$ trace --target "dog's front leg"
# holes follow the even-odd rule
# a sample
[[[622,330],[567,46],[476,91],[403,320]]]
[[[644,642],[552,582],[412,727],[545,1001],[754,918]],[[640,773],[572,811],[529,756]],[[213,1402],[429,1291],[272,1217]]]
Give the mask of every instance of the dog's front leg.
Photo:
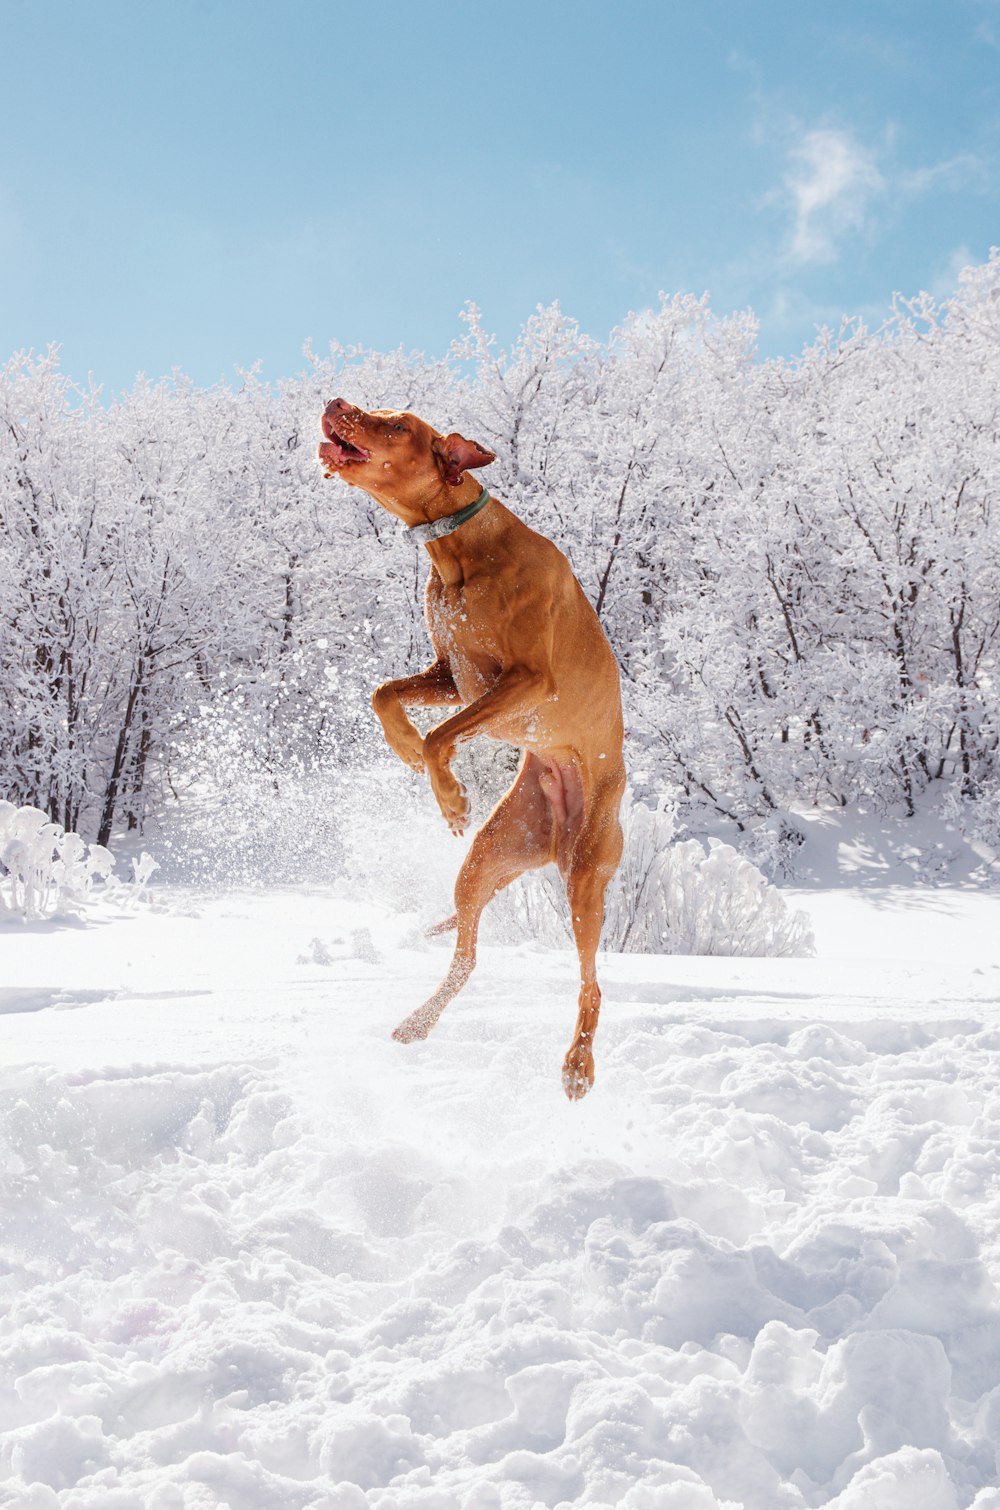
[[[430,730],[423,742],[423,761],[442,814],[453,833],[462,834],[468,821],[470,808],[465,790],[452,773],[450,764],[459,743],[480,734],[490,734],[499,739],[510,739],[513,733],[511,726],[520,716],[539,704],[552,689],[549,679],[537,672],[521,667],[503,673],[491,689],[457,713]]]
[[[455,704],[461,701],[447,661],[439,659],[422,672],[409,677],[386,682],[376,689],[372,697],[373,708],[380,720],[387,743],[400,759],[413,770],[420,771],[424,769],[423,738],[406,713],[404,705],[421,706]]]

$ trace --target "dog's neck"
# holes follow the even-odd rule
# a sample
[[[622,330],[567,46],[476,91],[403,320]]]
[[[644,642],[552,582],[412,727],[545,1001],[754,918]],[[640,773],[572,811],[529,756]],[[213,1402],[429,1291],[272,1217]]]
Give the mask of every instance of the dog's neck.
[[[481,492],[482,486],[478,478],[466,471],[457,485],[443,483],[420,506],[422,518],[418,523],[430,523],[460,511],[474,502]]]
[[[447,586],[460,586],[472,570],[480,569],[482,555],[493,550],[497,531],[506,512],[496,499],[489,495],[489,502],[454,530],[423,541],[433,567]],[[449,489],[450,496],[442,501],[450,506],[436,508],[427,523],[454,516],[475,503],[485,490],[476,478],[468,478],[473,487],[466,487],[466,480],[457,489]]]
[[[415,543],[426,545],[435,540],[458,530],[479,514],[490,501],[489,489],[483,486],[477,496],[471,503],[452,513],[448,513],[426,522],[409,526],[408,533]]]
[[[410,497],[405,490],[401,493],[388,481],[385,487],[365,481],[357,484],[372,498],[409,529],[431,523],[460,511],[475,501],[481,490],[481,482],[469,473],[465,473],[457,485],[447,484],[443,481],[430,493],[422,497]]]
[[[407,500],[405,515],[398,504],[390,508],[413,535],[417,543],[425,546],[435,568],[446,583],[453,585],[460,583],[465,574],[462,564],[480,543],[483,536],[489,533],[490,516],[500,507],[494,499],[470,516],[466,512],[488,491],[476,477],[466,472],[458,485],[442,484],[433,494],[418,502]],[[427,527],[465,513],[466,521],[437,535]]]

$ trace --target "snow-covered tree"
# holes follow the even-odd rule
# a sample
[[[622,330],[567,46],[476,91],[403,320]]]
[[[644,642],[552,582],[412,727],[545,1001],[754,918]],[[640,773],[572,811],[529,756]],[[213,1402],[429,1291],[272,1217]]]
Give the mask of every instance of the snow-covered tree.
[[[566,551],[608,631],[622,668],[632,752],[648,787],[745,831],[775,825],[794,804],[861,801],[912,810],[926,788],[946,787],[971,823],[1000,810],[996,660],[1000,618],[998,355],[1000,351],[1000,255],[985,264],[967,271],[950,301],[902,300],[878,331],[854,322],[824,333],[795,360],[757,361],[752,315],[716,319],[704,298],[664,298],[657,309],[629,316],[602,345],[555,306],[537,310],[509,350],[500,350],[473,306],[447,360],[335,347],[297,379],[267,386],[253,370],[233,385],[200,390],[181,378],[137,384],[111,404],[65,377],[55,352],[13,357],[0,376],[0,797],[41,808],[56,822],[105,842],[117,825],[139,826],[166,782],[197,775],[222,727],[275,786],[316,759],[368,759],[371,685],[426,656],[421,594],[427,565],[396,524],[360,492],[323,479],[315,462],[318,413],[335,392],[365,405],[411,408],[496,450],[490,487]]]

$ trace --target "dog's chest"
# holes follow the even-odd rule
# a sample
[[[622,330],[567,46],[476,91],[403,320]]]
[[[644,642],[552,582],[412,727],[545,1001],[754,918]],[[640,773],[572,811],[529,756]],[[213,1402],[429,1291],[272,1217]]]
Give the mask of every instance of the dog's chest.
[[[478,695],[494,682],[502,666],[498,637],[481,593],[467,590],[463,585],[447,586],[439,580],[428,585],[427,618],[431,637],[438,654],[448,659],[460,692],[466,701]]]

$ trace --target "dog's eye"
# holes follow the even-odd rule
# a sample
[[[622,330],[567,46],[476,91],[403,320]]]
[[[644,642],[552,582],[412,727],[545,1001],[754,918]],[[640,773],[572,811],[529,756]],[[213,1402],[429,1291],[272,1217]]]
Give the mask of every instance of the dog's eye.
[[[406,426],[401,423],[397,423],[393,426],[393,430],[398,433],[406,433]]]

